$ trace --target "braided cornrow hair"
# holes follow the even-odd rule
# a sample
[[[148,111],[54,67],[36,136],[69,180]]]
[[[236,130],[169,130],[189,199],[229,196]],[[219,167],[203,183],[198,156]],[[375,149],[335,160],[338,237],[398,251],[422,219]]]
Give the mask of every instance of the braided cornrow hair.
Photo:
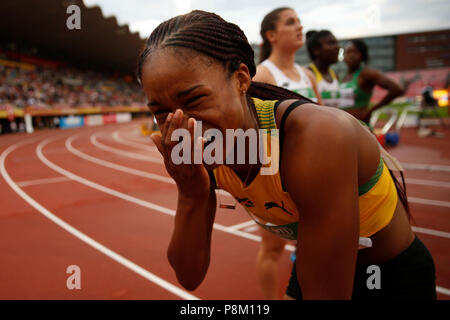
[[[191,49],[213,58],[222,63],[228,71],[230,75],[239,68],[240,63],[244,63],[248,68],[252,79],[256,72],[256,68],[254,58],[254,53],[243,31],[236,25],[226,21],[216,14],[199,10],[195,10],[187,14],[174,17],[160,24],[152,33],[148,39],[146,46],[139,57],[137,69],[137,75],[139,83],[142,77],[142,67],[147,57],[156,50],[168,47],[182,47]],[[257,82],[252,82],[250,87],[247,92],[248,97],[255,97],[264,100],[295,99],[301,99],[313,102],[302,96],[291,91],[271,85]]]

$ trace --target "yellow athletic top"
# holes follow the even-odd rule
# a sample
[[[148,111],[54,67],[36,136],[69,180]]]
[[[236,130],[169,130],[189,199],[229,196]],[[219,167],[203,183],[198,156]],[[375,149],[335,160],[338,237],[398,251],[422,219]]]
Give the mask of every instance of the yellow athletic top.
[[[247,211],[261,227],[286,239],[297,240],[297,223],[301,220],[301,216],[289,194],[283,190],[281,179],[279,171],[274,174],[261,174],[263,169],[270,165],[263,165],[257,176],[248,186],[244,186],[243,182],[231,169],[224,165],[220,166],[213,171],[217,187],[230,193]],[[370,180],[359,188],[360,233],[360,237],[369,237],[385,227],[391,220],[398,200],[397,191],[389,172],[381,158],[380,163],[376,172]],[[273,136],[278,142],[278,131],[272,129],[277,129],[274,114],[274,106],[277,101],[263,101],[253,97],[261,128],[269,130],[266,136]],[[270,156],[271,144],[265,147],[266,157]],[[279,158],[275,155],[276,162]],[[269,222],[265,225],[263,221]]]

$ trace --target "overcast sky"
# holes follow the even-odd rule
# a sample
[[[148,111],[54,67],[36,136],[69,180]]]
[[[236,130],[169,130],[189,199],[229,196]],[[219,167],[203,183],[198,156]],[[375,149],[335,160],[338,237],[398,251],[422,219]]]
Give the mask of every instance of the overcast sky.
[[[450,0],[287,0],[283,1],[277,0],[170,0],[166,1],[154,0],[83,0],[87,6],[97,5],[101,7],[104,16],[115,16],[120,24],[128,24],[131,31],[140,33],[142,38],[147,38],[151,32],[158,24],[171,17],[197,9],[214,12],[218,14],[226,20],[238,24],[251,42],[256,44],[261,42],[259,31],[261,21],[265,14],[277,7],[286,6],[293,8],[297,13],[304,27],[304,32],[314,29],[330,29],[339,39],[363,36],[385,35],[450,28]]]

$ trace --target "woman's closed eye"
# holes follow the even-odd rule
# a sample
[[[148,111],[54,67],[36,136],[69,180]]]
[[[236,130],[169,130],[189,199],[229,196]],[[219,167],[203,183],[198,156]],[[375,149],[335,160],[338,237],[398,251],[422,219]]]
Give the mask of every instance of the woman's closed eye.
[[[207,96],[206,94],[200,94],[186,100],[188,101],[185,102],[185,106],[190,107],[195,105],[195,102],[200,102],[200,99]]]
[[[158,110],[154,112],[153,113],[156,118],[158,122],[160,121],[164,122],[165,121],[167,117],[170,112],[170,110]]]

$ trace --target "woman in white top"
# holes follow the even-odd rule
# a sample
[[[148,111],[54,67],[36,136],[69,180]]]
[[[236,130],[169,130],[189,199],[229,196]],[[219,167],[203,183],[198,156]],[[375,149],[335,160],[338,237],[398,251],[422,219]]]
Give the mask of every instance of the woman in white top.
[[[314,75],[311,71],[295,63],[295,53],[304,45],[302,30],[303,28],[297,15],[293,9],[284,7],[274,10],[265,16],[261,24],[261,35],[263,39],[263,44],[260,51],[259,64],[257,67],[257,72],[253,80],[268,83],[282,87],[300,94],[312,100],[321,104],[321,100],[317,88]]]
[[[316,84],[314,75],[311,71],[296,64],[294,60],[295,54],[304,44],[302,30],[303,28],[295,11],[291,8],[283,7],[274,10],[265,16],[261,24],[261,28],[260,33],[263,39],[263,44],[260,51],[260,63],[257,67],[257,71],[253,80],[263,82],[282,87],[300,94],[322,105],[322,102]],[[267,299],[274,299],[278,298],[278,283],[277,279],[278,269],[278,261],[283,251],[286,241],[269,232],[262,230],[262,240],[257,259],[256,269],[258,279],[261,285],[263,292]]]

